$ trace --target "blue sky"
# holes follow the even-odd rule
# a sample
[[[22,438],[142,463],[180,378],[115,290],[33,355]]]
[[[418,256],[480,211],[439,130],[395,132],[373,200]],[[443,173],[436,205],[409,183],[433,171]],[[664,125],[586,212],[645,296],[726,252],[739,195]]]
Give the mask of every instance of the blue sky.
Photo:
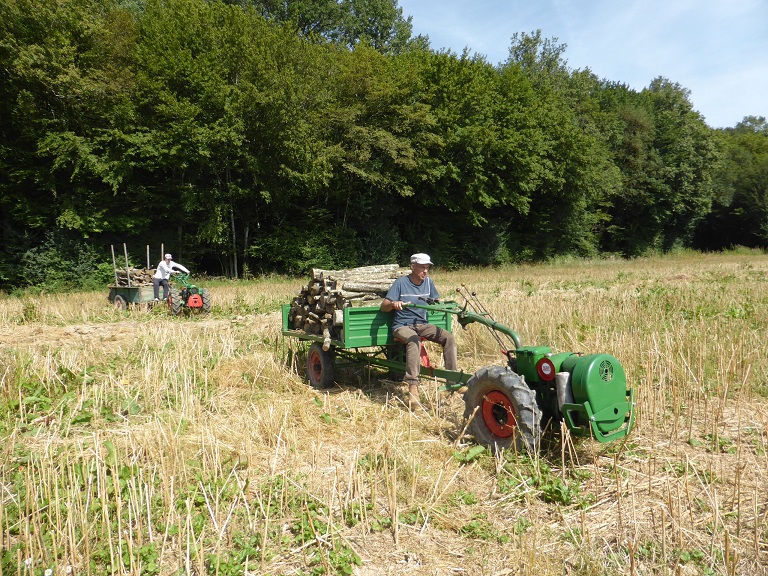
[[[427,35],[434,50],[448,49],[457,54],[467,47],[473,53],[483,54],[489,62],[496,64],[506,60],[512,35],[516,32],[530,33],[540,29],[543,38],[557,38],[559,44],[567,45],[564,56],[570,69],[589,69],[599,77],[624,83],[638,91],[648,86],[655,77],[663,76],[691,91],[690,100],[712,128],[731,127],[748,115],[768,117],[768,0],[398,0],[405,16],[412,16],[413,33]]]

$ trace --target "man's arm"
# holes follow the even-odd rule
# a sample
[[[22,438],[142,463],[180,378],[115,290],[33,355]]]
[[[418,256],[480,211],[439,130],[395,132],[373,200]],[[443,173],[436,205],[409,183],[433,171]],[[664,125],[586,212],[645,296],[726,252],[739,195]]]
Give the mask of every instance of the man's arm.
[[[404,302],[400,301],[393,301],[387,298],[385,298],[382,302],[379,309],[385,312],[390,312],[394,310],[402,310]]]
[[[390,288],[380,306],[380,310],[386,312],[390,312],[394,310],[403,310],[403,303],[401,299],[400,281],[398,278]]]

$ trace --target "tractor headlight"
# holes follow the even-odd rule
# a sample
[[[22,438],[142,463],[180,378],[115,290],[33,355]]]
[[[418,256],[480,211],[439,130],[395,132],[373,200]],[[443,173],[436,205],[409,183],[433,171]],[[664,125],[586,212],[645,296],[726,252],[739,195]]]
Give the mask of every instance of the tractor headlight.
[[[540,379],[548,382],[554,380],[556,372],[554,364],[550,358],[544,357],[539,360],[536,365],[536,369]]]

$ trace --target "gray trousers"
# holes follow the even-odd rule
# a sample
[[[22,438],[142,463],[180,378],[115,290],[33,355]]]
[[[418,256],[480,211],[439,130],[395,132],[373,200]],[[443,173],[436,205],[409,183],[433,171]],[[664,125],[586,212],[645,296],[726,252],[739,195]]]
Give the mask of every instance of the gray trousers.
[[[449,331],[442,329],[431,324],[416,324],[399,327],[392,332],[395,338],[404,342],[406,347],[406,372],[404,380],[409,384],[415,384],[419,382],[421,338],[438,343],[443,347],[444,365],[447,370],[457,370],[457,346],[453,334]]]
[[[162,279],[153,278],[154,299],[159,299],[159,287],[162,286],[163,288],[163,299],[167,299],[169,290],[169,284],[167,279]]]

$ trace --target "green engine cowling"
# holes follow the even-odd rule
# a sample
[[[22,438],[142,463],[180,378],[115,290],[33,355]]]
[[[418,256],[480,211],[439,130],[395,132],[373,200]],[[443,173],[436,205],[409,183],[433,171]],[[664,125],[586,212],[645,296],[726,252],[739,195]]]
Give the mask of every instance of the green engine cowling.
[[[537,383],[556,382],[555,387],[563,387],[557,392],[561,399],[558,403],[560,412],[571,432],[578,435],[591,435],[601,442],[607,442],[626,436],[634,426],[634,397],[632,389],[628,389],[625,371],[619,360],[609,354],[578,355],[570,352],[554,354],[546,347],[522,347],[516,351],[518,373],[524,376],[528,382]]]

